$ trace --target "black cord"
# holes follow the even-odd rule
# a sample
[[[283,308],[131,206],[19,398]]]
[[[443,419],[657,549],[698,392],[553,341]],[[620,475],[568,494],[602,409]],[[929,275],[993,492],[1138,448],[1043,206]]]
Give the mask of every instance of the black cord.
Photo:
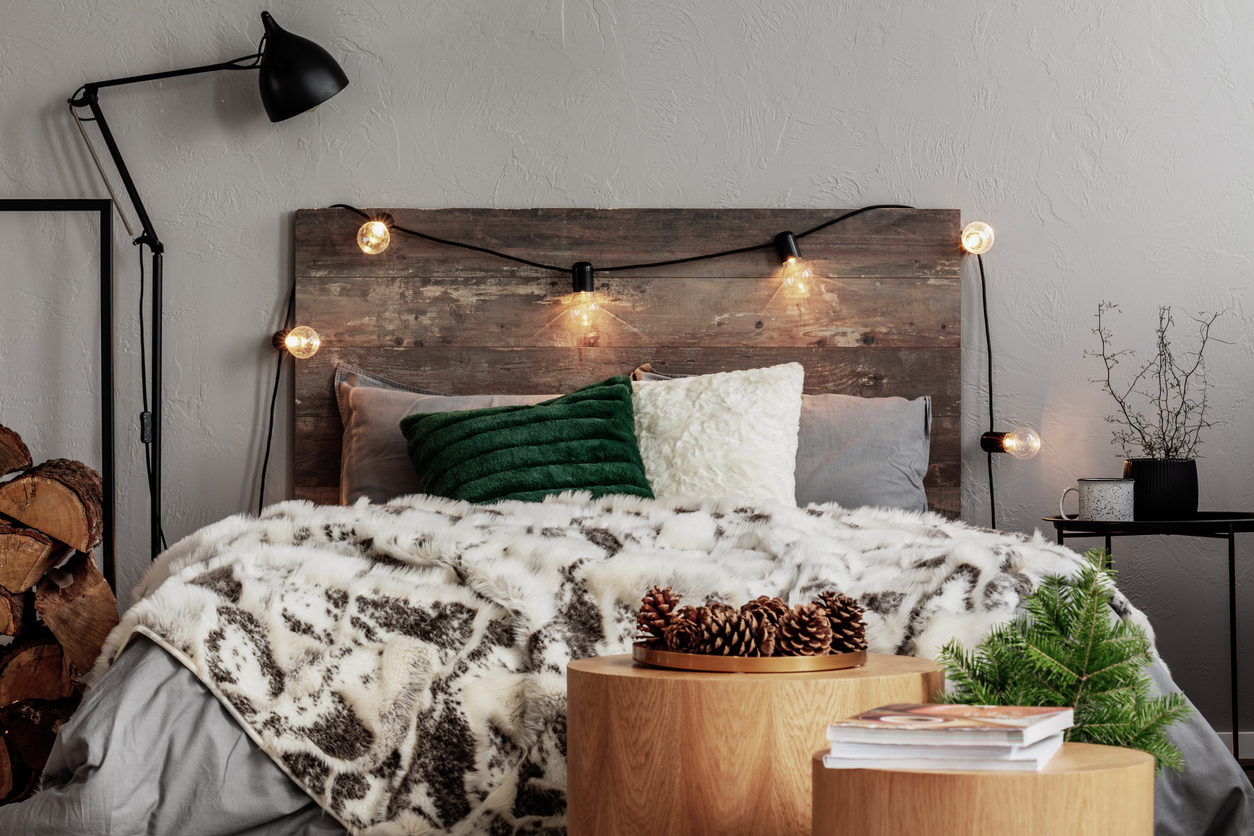
[[[273,436],[275,407],[281,376],[283,362],[289,352],[280,348],[276,371],[275,380],[269,412],[269,420],[266,444],[260,481],[258,507],[258,516],[263,512],[264,504],[265,483]],[[290,296],[286,315],[283,328],[290,328],[294,313],[295,287],[293,287]]]
[[[982,307],[986,340],[989,419],[989,432],[995,432],[995,424],[993,398],[993,356],[991,348],[991,336],[988,307],[985,271],[981,254],[976,254],[977,262],[979,267]],[[987,464],[989,484],[991,527],[996,529],[996,506],[993,471],[993,455],[990,451],[987,455]]]
[[[775,247],[773,241],[767,243],[672,260],[601,267],[594,267],[594,272],[609,272],[660,267],[718,258]],[[486,248],[432,236],[402,226],[391,226],[396,231],[434,242],[479,252],[558,273],[569,273],[571,268],[540,263]],[[863,207],[832,219],[794,236],[799,239],[865,212],[882,209],[911,209],[915,207],[893,204],[883,204]],[[355,213],[366,220],[376,220],[362,210],[347,204],[335,204],[328,208],[341,208]]]

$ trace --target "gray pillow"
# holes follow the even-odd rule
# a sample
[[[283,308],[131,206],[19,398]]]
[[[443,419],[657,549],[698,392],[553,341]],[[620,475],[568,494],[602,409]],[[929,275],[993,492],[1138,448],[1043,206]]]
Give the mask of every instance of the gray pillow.
[[[494,406],[529,405],[553,398],[557,395],[496,395],[452,396],[412,387],[369,374],[356,367],[341,362],[336,369],[334,386],[343,426],[340,498],[342,504],[352,504],[365,495],[373,503],[384,503],[397,496],[421,492],[418,477],[407,454],[406,440],[399,427],[400,419],[411,414],[467,410]]]
[[[865,398],[835,394],[803,395],[795,472],[797,505],[836,502],[845,507],[876,506],[921,511],[927,510],[927,499],[923,484],[930,458],[930,398]],[[681,376],[656,373],[648,364],[637,368],[631,377],[636,380],[666,380]]]

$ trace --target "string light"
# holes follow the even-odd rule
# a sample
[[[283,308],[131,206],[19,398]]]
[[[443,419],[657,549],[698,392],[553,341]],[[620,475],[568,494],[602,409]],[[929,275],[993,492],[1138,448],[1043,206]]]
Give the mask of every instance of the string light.
[[[320,337],[314,329],[308,326],[300,325],[286,331],[277,332],[274,336],[273,341],[276,348],[286,351],[298,359],[307,359],[313,356],[320,348]]]
[[[785,294],[793,296],[803,296],[808,294],[813,277],[812,271],[806,262],[801,258],[795,235],[789,231],[778,233],[774,240],[777,253],[784,266],[783,275],[783,285]]]
[[[390,232],[387,224],[378,220],[370,220],[361,226],[357,235],[357,243],[363,252],[370,255],[377,255],[386,250],[390,242]]]
[[[598,307],[595,300],[594,289],[593,265],[587,261],[575,263],[571,269],[573,294],[568,314],[572,322],[583,329],[592,325],[597,315]]]
[[[568,313],[571,320],[578,326],[582,328],[590,327],[594,322],[598,312],[598,306],[592,293],[580,292],[576,296]]]
[[[994,244],[994,233],[992,228],[986,223],[979,221],[974,221],[965,226],[961,235],[961,242],[964,249],[971,254],[980,255],[989,251]]]
[[[1019,459],[1030,459],[1039,453],[1042,443],[1040,436],[1032,429],[1028,427],[1021,427],[1009,432],[988,432],[983,434],[981,438],[981,449],[989,453],[1008,453]]]

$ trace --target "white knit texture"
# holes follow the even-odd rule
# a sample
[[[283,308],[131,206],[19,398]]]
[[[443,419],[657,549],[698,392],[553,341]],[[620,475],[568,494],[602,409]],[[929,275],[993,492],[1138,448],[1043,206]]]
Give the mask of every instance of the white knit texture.
[[[802,365],[793,363],[767,368],[721,373],[664,381],[636,381],[633,400],[637,438],[648,479],[657,498],[684,496],[715,498],[736,495],[751,502],[776,501],[795,505],[795,472],[804,372]]]

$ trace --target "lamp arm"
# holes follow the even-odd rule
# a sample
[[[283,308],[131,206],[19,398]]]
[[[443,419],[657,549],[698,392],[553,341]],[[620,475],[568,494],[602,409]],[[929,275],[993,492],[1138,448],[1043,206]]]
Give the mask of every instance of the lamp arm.
[[[142,227],[142,233],[133,243],[147,245],[154,254],[163,252],[164,248],[154,229],[148,214],[98,102],[98,89],[223,70],[246,70],[259,68],[262,54],[259,52],[230,61],[197,67],[87,83],[81,87],[69,101],[72,108],[88,107],[100,131]],[[251,59],[252,64],[240,64]]]
[[[247,55],[230,61],[196,67],[86,83],[81,89],[83,92],[108,87],[122,86],[127,84],[158,80],[222,70],[245,70],[259,68],[262,51],[258,53]],[[70,99],[71,105],[82,106],[86,101],[79,102],[80,96]],[[239,63],[250,60],[255,63],[242,65]]]

